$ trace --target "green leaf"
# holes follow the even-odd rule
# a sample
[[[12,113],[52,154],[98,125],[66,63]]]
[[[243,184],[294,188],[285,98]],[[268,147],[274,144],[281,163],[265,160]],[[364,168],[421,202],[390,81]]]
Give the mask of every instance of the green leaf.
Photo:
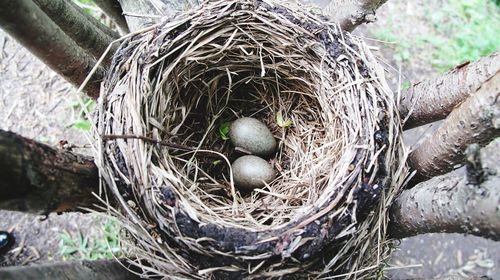
[[[88,131],[91,129],[91,124],[89,120],[79,119],[70,125],[70,127],[83,130]]]
[[[291,126],[292,125],[292,121],[289,119],[284,119],[282,114],[280,110],[276,115],[276,119],[278,126],[282,127],[283,128],[287,128]]]
[[[229,135],[230,127],[231,123],[229,122],[225,122],[221,124],[219,128],[219,135],[221,138],[221,139],[225,141],[229,139]]]
[[[402,90],[408,90],[411,86],[411,82],[408,81],[404,81],[402,84]]]

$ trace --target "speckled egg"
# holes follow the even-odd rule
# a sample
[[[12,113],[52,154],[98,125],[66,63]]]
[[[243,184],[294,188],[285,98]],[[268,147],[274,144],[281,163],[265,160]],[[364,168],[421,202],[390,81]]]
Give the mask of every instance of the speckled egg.
[[[251,155],[247,155],[239,158],[235,160],[232,164],[232,169],[234,182],[237,187],[242,189],[251,190],[255,188],[260,188],[265,186],[265,183],[270,183],[276,176],[275,170],[273,168],[267,161],[259,157]]]
[[[251,154],[264,157],[272,154],[276,149],[277,144],[276,141],[268,127],[264,123],[254,118],[245,117],[238,119],[232,123],[230,128],[229,137],[234,146],[243,149]]]

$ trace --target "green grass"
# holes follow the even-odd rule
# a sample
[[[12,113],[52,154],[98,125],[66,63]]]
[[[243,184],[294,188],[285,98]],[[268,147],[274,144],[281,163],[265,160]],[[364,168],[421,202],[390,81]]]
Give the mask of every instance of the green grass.
[[[441,10],[433,13],[429,11],[429,17],[435,31],[428,36],[421,39],[434,47],[434,49],[431,53],[431,62],[433,66],[439,70],[444,71],[456,65],[464,62],[468,60],[476,60],[497,50],[500,46],[500,9],[490,0],[460,0],[456,1],[452,1]]]
[[[394,50],[394,58],[398,63],[408,62],[412,57],[411,51],[413,46],[409,40],[402,38],[395,33],[392,27],[392,24],[390,24],[389,27],[382,29],[374,31],[374,34],[377,39],[390,43],[390,45]]]
[[[82,4],[90,6],[95,6],[94,1],[92,0],[72,0],[77,4]],[[91,9],[85,8],[82,9],[87,13],[91,15],[94,15],[94,13]]]
[[[103,221],[101,235],[96,238],[91,239],[80,232],[77,234],[71,234],[66,231],[60,234],[60,253],[64,260],[87,260],[110,259],[114,256],[119,257],[123,257],[123,251],[120,245],[119,238],[119,228],[117,222],[110,219]]]
[[[429,31],[425,34],[414,34],[410,35],[404,30],[397,30],[392,22],[399,21],[404,21],[407,15],[403,13],[395,13],[384,28],[373,32],[376,38],[385,41],[391,42],[395,51],[394,59],[399,62],[407,62],[413,59],[421,59],[430,64],[438,71],[445,71],[459,64],[469,60],[476,60],[493,52],[500,48],[500,8],[493,0],[449,0],[437,9],[435,7],[426,9],[423,21],[427,26]]]
[[[81,6],[82,10],[86,13],[94,17],[99,20],[105,24],[107,23],[105,22],[104,22],[102,17],[102,13],[97,11],[98,9],[97,5],[95,4],[93,0],[73,0],[73,2],[77,4],[79,6]]]
[[[88,97],[84,96],[81,103],[79,100],[73,100],[67,105],[75,110],[76,116],[73,121],[66,126],[71,127],[77,129],[85,131],[90,131],[91,127],[91,122],[89,116],[85,112],[92,113],[95,105],[95,101]]]

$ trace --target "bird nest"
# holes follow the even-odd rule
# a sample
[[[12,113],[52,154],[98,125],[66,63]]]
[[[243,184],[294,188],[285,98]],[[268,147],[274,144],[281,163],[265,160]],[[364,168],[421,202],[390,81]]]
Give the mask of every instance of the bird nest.
[[[383,71],[362,40],[340,30],[338,26],[301,7],[288,7],[269,1],[210,1],[181,16],[174,18],[131,36],[123,42],[114,57],[111,70],[105,81],[97,109],[98,166],[113,198],[119,202],[120,209],[109,211],[121,219],[130,237],[133,261],[142,269],[142,276],[158,276],[200,278],[218,277],[242,278],[277,277],[292,273],[304,276],[325,276],[348,272],[359,277],[373,274],[381,265],[388,250],[384,240],[386,224],[386,206],[398,190],[404,177],[399,119],[394,95],[386,85]],[[243,153],[226,141],[227,123],[241,117],[254,117],[266,124],[279,144],[275,154],[266,159],[276,171],[277,177],[263,187],[248,191],[238,189],[234,182],[230,163]]]

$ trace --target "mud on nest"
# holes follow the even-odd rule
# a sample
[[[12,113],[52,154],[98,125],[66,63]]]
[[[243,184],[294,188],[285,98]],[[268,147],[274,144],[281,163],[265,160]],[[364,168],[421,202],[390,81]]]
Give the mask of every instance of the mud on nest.
[[[312,276],[349,272],[361,277],[372,274],[374,269],[379,269],[387,249],[384,240],[386,221],[385,208],[399,188],[406,174],[400,137],[400,122],[393,93],[388,89],[382,69],[362,40],[342,31],[335,25],[301,7],[286,7],[276,2],[243,0],[239,1],[209,1],[185,14],[150,28],[125,40],[115,55],[112,70],[105,81],[97,109],[98,166],[113,198],[120,202],[120,211],[110,210],[111,215],[119,216],[132,238],[135,263],[143,269],[143,276],[171,276],[201,278],[212,276],[247,277],[268,277],[296,273]],[[279,150],[269,159],[279,176],[265,188],[243,193],[234,187],[229,165],[238,155],[227,141],[221,138],[219,129],[224,123],[243,116],[252,116],[265,122],[279,142]]]

